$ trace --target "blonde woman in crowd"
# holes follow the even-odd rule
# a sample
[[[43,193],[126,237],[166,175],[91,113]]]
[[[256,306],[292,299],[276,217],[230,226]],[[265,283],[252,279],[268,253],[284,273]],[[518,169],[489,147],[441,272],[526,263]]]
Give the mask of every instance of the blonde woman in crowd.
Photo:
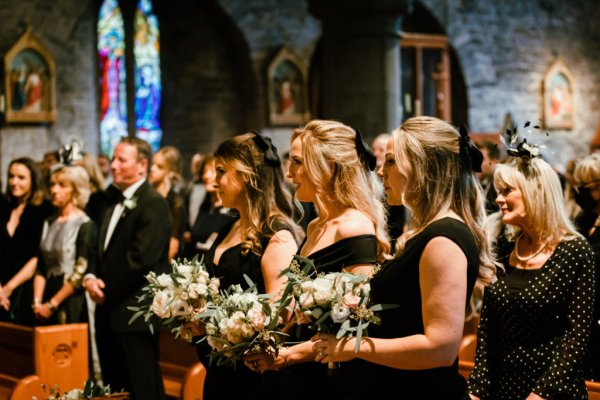
[[[381,262],[389,251],[389,243],[385,228],[381,183],[373,171],[375,167],[375,157],[358,132],[340,122],[328,120],[313,120],[305,126],[294,131],[291,140],[290,161],[288,175],[296,186],[296,198],[301,201],[315,203],[318,217],[308,225],[306,238],[298,253],[312,260],[319,273],[346,271],[358,274],[372,275],[376,265]],[[314,363],[316,353],[310,340],[312,333],[307,329],[301,329],[300,337],[291,336],[289,340],[302,342],[282,349],[274,360],[271,355],[265,353],[248,356],[245,365],[258,372],[277,369],[281,379],[288,382],[295,389],[285,395],[292,398],[339,398],[353,395],[357,378],[361,379],[361,364],[343,366],[332,380],[327,375],[327,366]]]
[[[390,392],[399,398],[462,400],[468,398],[466,381],[458,372],[458,353],[462,335],[466,305],[478,277],[487,283],[494,279],[495,269],[485,227],[485,212],[482,191],[473,171],[480,171],[482,155],[470,141],[466,131],[459,133],[452,125],[432,117],[418,117],[409,119],[393,132],[386,149],[385,161],[381,170],[388,204],[405,204],[412,212],[412,227],[398,239],[396,256],[382,265],[381,270],[371,279],[371,300],[373,304],[394,304],[398,306],[380,312],[381,324],[369,326],[369,337],[363,337],[355,353],[356,338],[336,339],[335,335],[318,334],[313,338],[315,359],[319,363],[340,362],[360,361],[364,365],[363,374],[352,388],[355,398],[385,398]]]
[[[558,175],[541,157],[537,148],[524,142],[515,149],[509,148],[510,163],[498,165],[494,175],[494,184],[498,193],[497,201],[502,213],[502,222],[512,229],[511,239],[498,247],[498,257],[505,271],[495,283],[485,288],[474,369],[469,379],[469,387],[472,399],[525,400],[556,399],[586,399],[587,395],[582,368],[591,329],[596,282],[593,253],[588,242],[576,231],[568,216]]]
[[[84,168],[77,166],[63,166],[52,171],[50,179],[51,183],[50,190],[52,204],[57,208],[57,214],[46,220],[40,245],[40,251],[34,283],[33,310],[40,324],[74,323],[88,321],[85,301],[85,292],[82,288],[82,281],[90,263],[94,263],[96,254],[96,226],[89,216],[83,211],[90,195],[90,187],[89,178]]]
[[[166,146],[159,149],[153,156],[148,180],[161,195],[166,199],[170,209],[173,221],[171,232],[169,251],[169,261],[179,255],[182,245],[183,234],[185,227],[185,207],[183,198],[177,191],[177,185],[181,182],[182,158],[181,154],[178,149],[172,146]]]

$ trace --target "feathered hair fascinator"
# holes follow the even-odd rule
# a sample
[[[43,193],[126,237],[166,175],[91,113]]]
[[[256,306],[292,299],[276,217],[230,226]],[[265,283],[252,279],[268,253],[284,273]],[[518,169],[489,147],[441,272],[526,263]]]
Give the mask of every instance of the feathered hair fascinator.
[[[81,142],[77,140],[72,140],[70,144],[65,144],[60,150],[59,148],[59,153],[60,163],[66,166],[73,165],[75,162],[83,159],[82,146]]]
[[[53,173],[59,170],[64,167],[69,166],[73,166],[78,161],[83,160],[82,143],[74,138],[71,142],[64,145],[58,150],[59,156],[59,163],[53,166],[50,172]]]
[[[516,158],[520,158],[523,162],[528,163],[534,158],[541,158],[542,156],[539,146],[527,142],[527,138],[523,138],[520,142],[518,139],[519,135],[517,126],[514,126],[513,129],[506,129],[505,133],[507,137],[506,146],[508,155]],[[531,122],[527,121],[524,126],[524,128],[528,128]],[[541,127],[535,126],[532,128],[538,129]]]

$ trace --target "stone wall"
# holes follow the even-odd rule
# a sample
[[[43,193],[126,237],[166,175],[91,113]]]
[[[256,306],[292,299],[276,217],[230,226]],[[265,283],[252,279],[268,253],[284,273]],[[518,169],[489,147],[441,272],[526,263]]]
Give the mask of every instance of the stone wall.
[[[179,146],[187,158],[194,150],[211,151],[222,139],[241,132],[256,129],[271,135],[282,151],[287,150],[291,127],[272,128],[268,125],[266,69],[271,58],[284,44],[310,65],[319,68],[316,50],[321,34],[321,22],[309,14],[305,0],[177,0],[155,0],[161,26],[161,39],[163,79],[163,105],[161,116],[165,136],[164,143]],[[563,163],[574,155],[586,153],[588,144],[600,122],[600,47],[600,26],[593,23],[600,18],[600,9],[594,0],[571,2],[564,0],[422,0],[422,4],[437,20],[448,36],[464,75],[470,129],[479,132],[496,132],[508,111],[520,125],[526,120],[537,121],[541,116],[541,87],[543,74],[557,57],[562,56],[576,78],[575,95],[575,127],[571,130],[554,130],[542,137],[554,162]],[[28,25],[54,56],[56,62],[58,118],[53,125],[1,125],[0,172],[5,178],[5,165],[14,157],[26,155],[41,159],[42,154],[75,136],[83,140],[87,151],[98,152],[98,103],[95,39],[96,1],[59,0],[0,0],[0,18],[4,22],[0,34],[0,53],[5,53]],[[361,99],[348,99],[349,107]]]

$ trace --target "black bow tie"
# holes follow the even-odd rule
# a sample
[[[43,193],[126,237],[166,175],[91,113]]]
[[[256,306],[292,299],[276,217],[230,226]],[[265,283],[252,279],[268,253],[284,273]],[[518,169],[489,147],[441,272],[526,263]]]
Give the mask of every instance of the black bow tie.
[[[120,189],[113,185],[110,185],[106,190],[106,194],[108,199],[109,199],[110,204],[116,204],[122,202],[125,198],[125,197]]]

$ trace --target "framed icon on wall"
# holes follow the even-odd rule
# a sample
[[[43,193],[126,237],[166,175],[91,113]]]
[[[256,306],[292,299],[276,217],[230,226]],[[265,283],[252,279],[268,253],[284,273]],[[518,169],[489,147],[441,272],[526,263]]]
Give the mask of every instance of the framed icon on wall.
[[[308,102],[307,67],[300,57],[284,47],[279,51],[270,64],[268,70],[269,115],[270,125],[275,126],[296,125],[304,123],[308,121],[310,117],[308,109]]]
[[[574,80],[573,76],[562,59],[561,57],[553,64],[545,75],[543,83],[543,104],[544,126],[548,129],[573,129],[574,111],[573,93]]]
[[[7,122],[30,123],[47,123],[54,122],[56,115],[55,86],[55,63],[50,53],[28,28],[21,38],[14,44],[4,57],[5,83],[5,113]]]

